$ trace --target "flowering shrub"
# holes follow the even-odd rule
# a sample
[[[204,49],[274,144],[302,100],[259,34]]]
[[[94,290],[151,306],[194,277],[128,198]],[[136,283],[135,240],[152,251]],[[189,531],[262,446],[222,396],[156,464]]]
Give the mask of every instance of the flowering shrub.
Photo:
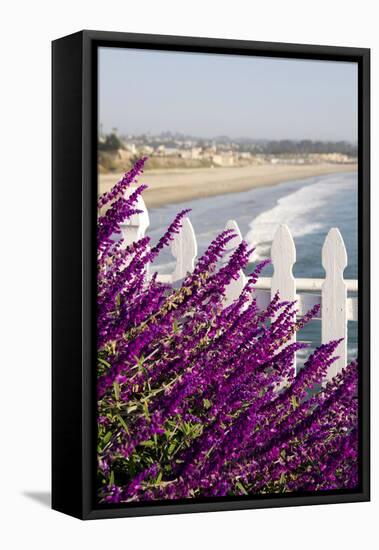
[[[296,377],[293,372],[293,354],[306,344],[288,343],[292,335],[317,313],[317,307],[294,323],[295,303],[283,302],[277,294],[265,310],[259,310],[253,296],[253,289],[265,261],[252,272],[239,299],[224,309],[223,303],[226,287],[248,263],[251,251],[243,240],[225,266],[218,265],[227,244],[234,235],[232,231],[223,231],[211,244],[177,290],[146,276],[146,268],[179,230],[186,211],[180,212],[156,246],[150,248],[148,236],[127,246],[111,237],[120,231],[120,223],[136,212],[136,200],[145,187],[140,185],[127,199],[123,193],[142,171],[145,159],[141,159],[112,190],[99,198],[99,209],[108,208],[98,219],[98,383],[98,497],[101,502],[116,503],[149,500],[323,490],[356,487],[358,482],[357,461],[357,363],[352,362],[328,384],[321,385],[339,342],[335,340],[316,349]]]

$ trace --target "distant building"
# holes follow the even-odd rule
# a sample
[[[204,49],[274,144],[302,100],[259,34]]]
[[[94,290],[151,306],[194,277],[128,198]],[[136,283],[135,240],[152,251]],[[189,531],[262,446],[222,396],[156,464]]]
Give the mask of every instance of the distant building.
[[[249,152],[241,152],[240,154],[239,152],[239,157],[244,160],[251,160],[252,156],[253,155]]]
[[[213,147],[208,147],[203,150],[202,154],[203,158],[212,160],[213,156],[217,153],[217,151],[216,147],[211,146]]]
[[[180,156],[178,155],[182,152],[181,151],[180,149],[176,147],[166,146],[165,149],[165,154],[168,156]]]
[[[202,151],[202,149],[198,147],[193,147],[190,149],[185,149],[181,150],[179,154],[181,158],[189,160],[198,160],[202,158],[203,158]]]
[[[137,153],[137,148],[135,144],[133,143],[129,143],[125,145],[125,149],[131,153],[131,154],[136,155]]]
[[[229,152],[215,154],[212,158],[212,162],[217,166],[221,166],[225,167],[234,165],[234,159],[233,154],[230,150]]]
[[[192,147],[191,152],[191,158],[194,159],[201,159],[203,155],[202,154],[202,148],[200,147]]]
[[[166,150],[165,146],[161,144],[161,145],[158,146],[156,150],[156,154],[162,156],[164,156],[166,154]]]
[[[140,152],[143,154],[150,155],[154,152],[154,148],[150,146],[146,145],[145,144],[142,148],[141,146]]]

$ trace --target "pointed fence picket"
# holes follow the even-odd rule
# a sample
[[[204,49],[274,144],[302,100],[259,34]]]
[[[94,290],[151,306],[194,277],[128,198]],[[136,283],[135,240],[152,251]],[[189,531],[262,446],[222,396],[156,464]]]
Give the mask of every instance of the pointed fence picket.
[[[347,353],[347,291],[346,284],[343,277],[343,272],[347,265],[347,252],[341,234],[337,228],[332,228],[329,232],[325,240],[322,251],[322,264],[326,273],[325,280],[322,285],[322,344],[331,340],[343,338],[343,340],[336,349],[336,353],[339,357],[329,369],[328,378],[332,377],[342,369],[346,365]]]
[[[317,304],[321,304],[319,316],[322,328],[321,333],[322,343],[337,339],[343,338],[335,353],[339,357],[328,371],[327,379],[330,379],[347,364],[347,331],[348,321],[358,321],[358,305],[356,296],[348,296],[348,292],[357,294],[358,288],[357,280],[344,280],[343,273],[348,263],[346,251],[342,236],[337,228],[332,228],[327,235],[322,250],[322,264],[325,271],[325,278],[294,278],[293,267],[296,261],[296,248],[289,228],[285,225],[280,225],[274,237],[270,255],[274,269],[272,277],[261,277],[255,285],[254,294],[259,308],[264,309],[269,303],[273,295],[279,290],[281,299],[290,301],[297,300],[298,316],[303,315]],[[197,239],[190,220],[187,216],[183,221],[181,230],[175,237],[171,244],[171,252],[175,259],[175,268],[171,274],[158,274],[158,280],[167,283],[174,283],[181,280],[194,269],[197,252]],[[126,245],[144,236],[149,224],[149,215],[145,204],[141,196],[138,207],[143,213],[137,214],[122,226],[122,234]],[[231,304],[239,295],[248,280],[241,269],[238,279],[231,282],[226,290],[225,306]],[[233,229],[236,236],[227,244],[225,262],[242,241],[242,236],[236,221],[228,220],[225,229]],[[294,356],[294,368],[296,368],[296,360]],[[295,342],[295,335],[291,341]]]
[[[247,279],[245,275],[242,270],[240,270],[238,279],[234,279],[231,281],[226,289],[225,304],[226,307],[231,304],[234,300],[238,298],[246,283]],[[239,227],[235,220],[230,220],[226,223],[225,230],[231,230],[235,233],[235,237],[228,242],[226,246],[226,252],[223,258],[223,263],[226,264],[229,260],[231,256],[236,249],[242,241],[242,236]]]
[[[157,279],[163,282],[172,284],[183,279],[187,274],[193,271],[197,254],[197,242],[194,230],[189,218],[185,217],[182,221],[182,226],[180,232],[176,234],[170,245],[172,255],[173,255],[176,260],[174,271],[170,274],[160,274]]]
[[[296,282],[292,272],[293,266],[296,260],[296,248],[291,234],[287,225],[281,225],[275,233],[271,248],[271,258],[274,271],[271,280],[271,299],[278,291],[280,296],[281,300],[292,302],[296,300]],[[295,332],[286,345],[296,342],[296,334]],[[294,353],[293,364],[296,374],[296,359]],[[292,321],[296,322],[296,313],[292,317]]]
[[[126,246],[138,240],[144,236],[150,224],[149,216],[148,211],[146,205],[142,196],[140,195],[135,205],[136,209],[140,210],[141,212],[133,215],[128,219],[121,225],[122,237]],[[128,190],[126,193],[126,198],[128,197],[132,190]]]

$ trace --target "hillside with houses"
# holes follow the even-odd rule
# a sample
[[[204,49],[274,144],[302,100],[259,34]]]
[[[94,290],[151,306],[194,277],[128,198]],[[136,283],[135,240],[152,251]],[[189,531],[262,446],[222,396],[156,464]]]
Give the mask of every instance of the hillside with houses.
[[[273,141],[242,138],[233,140],[226,136],[222,136],[209,139],[200,138],[167,132],[156,135],[145,134],[139,135],[119,135],[116,128],[109,134],[105,135],[100,132],[98,143],[98,163],[99,173],[106,173],[119,172],[126,169],[134,163],[136,159],[146,155],[150,158],[147,169],[239,167],[253,165],[274,165],[341,164],[349,164],[357,162],[357,146],[348,142],[341,141],[335,142],[326,142],[306,140],[297,141],[285,140]]]

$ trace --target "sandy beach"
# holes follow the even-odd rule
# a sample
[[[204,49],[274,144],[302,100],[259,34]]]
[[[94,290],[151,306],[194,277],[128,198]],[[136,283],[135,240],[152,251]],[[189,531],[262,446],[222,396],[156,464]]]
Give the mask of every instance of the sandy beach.
[[[350,164],[280,165],[254,165],[243,167],[213,168],[159,170],[146,171],[138,181],[149,186],[143,195],[148,208],[161,206],[199,198],[246,191],[257,187],[272,186],[286,181],[299,180],[312,176],[330,174],[338,172],[354,172],[357,168],[357,164]],[[99,175],[99,194],[108,191],[119,180],[122,174],[112,174]]]

